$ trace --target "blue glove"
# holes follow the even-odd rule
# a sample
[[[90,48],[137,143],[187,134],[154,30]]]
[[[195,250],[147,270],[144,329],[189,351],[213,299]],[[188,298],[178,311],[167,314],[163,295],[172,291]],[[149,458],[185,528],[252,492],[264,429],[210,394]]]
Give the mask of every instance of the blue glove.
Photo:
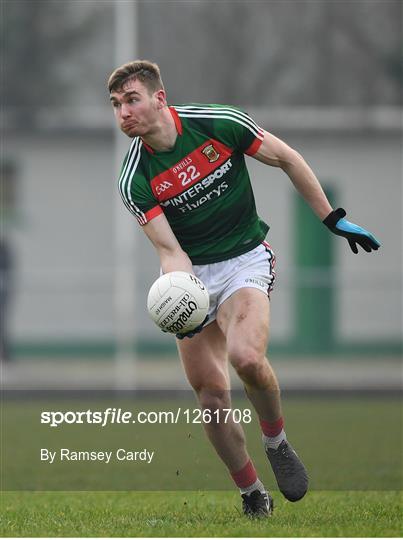
[[[185,338],[186,337],[191,338],[195,336],[195,334],[200,333],[205,325],[209,318],[208,314],[201,324],[191,331],[187,333],[178,333],[176,334],[176,338],[181,340]]]
[[[378,250],[381,244],[370,232],[364,229],[359,226],[344,219],[346,213],[344,209],[340,208],[331,212],[323,221],[323,222],[334,234],[345,237],[348,241],[351,249],[356,255],[358,252],[357,244],[363,248],[366,252],[370,252],[373,250]]]

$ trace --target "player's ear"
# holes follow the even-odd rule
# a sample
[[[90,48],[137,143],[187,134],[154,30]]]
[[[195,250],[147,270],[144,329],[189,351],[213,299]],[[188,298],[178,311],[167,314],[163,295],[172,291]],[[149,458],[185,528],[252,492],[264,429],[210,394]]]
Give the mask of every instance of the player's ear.
[[[154,95],[157,103],[157,108],[160,109],[164,108],[166,105],[167,103],[165,90],[161,89],[157,91],[156,91]]]

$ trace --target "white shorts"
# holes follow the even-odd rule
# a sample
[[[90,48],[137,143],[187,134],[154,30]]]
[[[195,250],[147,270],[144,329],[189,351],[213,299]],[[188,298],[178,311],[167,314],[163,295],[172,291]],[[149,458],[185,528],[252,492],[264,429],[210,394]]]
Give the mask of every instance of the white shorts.
[[[219,306],[226,300],[236,291],[242,288],[255,288],[270,296],[275,280],[275,256],[271,246],[264,241],[252,250],[241,255],[221,262],[202,265],[193,265],[194,274],[201,279],[208,289],[210,297],[210,304],[208,324],[215,320]]]

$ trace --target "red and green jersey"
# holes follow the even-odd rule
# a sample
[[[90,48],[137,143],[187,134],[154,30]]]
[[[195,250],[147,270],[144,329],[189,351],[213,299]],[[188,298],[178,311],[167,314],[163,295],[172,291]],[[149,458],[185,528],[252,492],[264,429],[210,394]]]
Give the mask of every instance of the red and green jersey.
[[[178,133],[174,148],[169,151],[158,152],[149,147],[138,137],[134,138],[123,164],[119,182],[119,189],[125,205],[135,216],[140,224],[144,225],[163,211],[182,248],[189,256],[193,264],[207,264],[235,257],[254,248],[264,239],[269,228],[257,215],[254,197],[243,154],[253,155],[258,149],[263,139],[263,130],[244,112],[232,106],[192,104],[170,107]]]

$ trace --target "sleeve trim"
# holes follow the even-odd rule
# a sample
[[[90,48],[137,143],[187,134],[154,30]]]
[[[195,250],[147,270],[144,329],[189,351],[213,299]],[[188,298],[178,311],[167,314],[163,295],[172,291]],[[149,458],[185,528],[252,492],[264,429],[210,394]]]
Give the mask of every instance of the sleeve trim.
[[[141,225],[144,225],[159,215],[163,213],[161,206],[157,205],[148,211],[144,213],[144,215],[145,219],[142,219]]]
[[[255,139],[252,143],[244,152],[246,154],[250,156],[252,156],[257,152],[261,145],[263,141],[264,140],[258,139],[260,138],[255,138]]]

